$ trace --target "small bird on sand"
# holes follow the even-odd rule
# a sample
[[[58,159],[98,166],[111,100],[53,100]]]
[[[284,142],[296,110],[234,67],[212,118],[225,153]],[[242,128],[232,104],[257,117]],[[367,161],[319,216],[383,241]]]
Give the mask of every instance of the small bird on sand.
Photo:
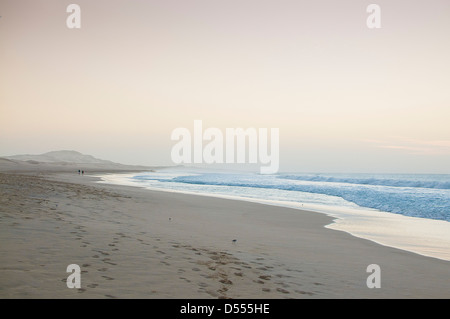
[[[232,242],[235,243],[237,242],[237,239],[233,239]]]

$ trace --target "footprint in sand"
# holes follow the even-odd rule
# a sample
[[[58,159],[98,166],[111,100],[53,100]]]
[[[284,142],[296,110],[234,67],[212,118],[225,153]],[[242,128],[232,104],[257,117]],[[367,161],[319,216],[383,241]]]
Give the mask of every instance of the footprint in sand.
[[[284,294],[289,294],[289,291],[286,290],[282,288],[279,288],[275,289],[279,292],[280,292]]]
[[[92,250],[95,251],[105,256],[108,256],[109,254],[109,253],[98,250]]]
[[[151,245],[147,243],[143,240],[138,238],[137,240],[142,244],[145,245]]]
[[[220,282],[227,285],[231,285],[233,284],[232,281],[231,281],[228,279],[225,278],[218,281]]]
[[[265,271],[269,269],[265,267],[256,267],[255,269]]]
[[[114,280],[114,278],[107,276],[103,275],[102,277],[106,279],[107,280]]]
[[[266,275],[262,275],[258,277],[261,279],[266,280],[270,280],[270,277],[272,276]]]
[[[292,278],[292,276],[281,274],[276,274],[275,276],[279,278]]]
[[[293,272],[297,272],[301,273],[302,271],[301,270],[291,269],[287,268],[289,269],[286,269],[286,271]]]
[[[284,288],[286,288],[291,287],[289,285],[283,282],[280,283],[280,282],[277,283],[283,287]]]
[[[179,277],[179,279],[181,279],[189,283],[192,281],[184,277]]]
[[[217,292],[222,293],[224,293],[228,291],[228,288],[227,287],[223,287],[219,289],[218,288]]]
[[[314,285],[324,285],[321,283],[315,282]]]
[[[311,296],[315,294],[311,292],[299,291],[301,290],[297,290],[295,292],[300,294],[309,295]]]

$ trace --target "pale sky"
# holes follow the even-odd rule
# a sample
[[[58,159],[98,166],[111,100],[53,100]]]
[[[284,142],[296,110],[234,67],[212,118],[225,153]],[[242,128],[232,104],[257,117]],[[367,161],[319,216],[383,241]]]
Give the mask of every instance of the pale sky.
[[[126,164],[171,165],[170,151],[175,142],[170,140],[171,131],[181,126],[193,130],[193,120],[202,120],[204,127],[229,128],[280,128],[280,171],[343,172],[450,173],[450,0],[371,1],[349,0],[338,1],[262,0],[137,0],[133,1],[117,0],[0,0],[0,155],[37,154],[55,150],[68,149]],[[73,2],[81,6],[81,29],[68,29],[66,7]],[[366,8],[371,2],[381,6],[381,29],[368,29]]]

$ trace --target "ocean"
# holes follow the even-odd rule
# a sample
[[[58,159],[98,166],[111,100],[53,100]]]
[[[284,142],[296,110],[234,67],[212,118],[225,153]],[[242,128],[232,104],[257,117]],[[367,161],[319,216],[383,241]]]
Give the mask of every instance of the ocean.
[[[427,255],[441,258],[443,252],[450,261],[450,175],[442,174],[344,174],[281,173],[276,175],[264,175],[253,173],[230,172],[195,169],[172,168],[158,171],[133,174],[102,175],[103,182],[143,187],[151,189],[208,195],[236,199],[242,199],[289,207],[306,209],[325,213],[336,218],[335,224],[328,227],[346,231],[358,237],[366,238],[390,246],[405,249]],[[416,247],[423,246],[424,240],[429,246],[423,249]]]

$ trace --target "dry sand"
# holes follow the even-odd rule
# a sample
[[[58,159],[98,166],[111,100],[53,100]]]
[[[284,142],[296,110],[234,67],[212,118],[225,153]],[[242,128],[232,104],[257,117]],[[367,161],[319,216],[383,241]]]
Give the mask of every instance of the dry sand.
[[[384,246],[324,227],[333,221],[330,217],[318,213],[232,200],[147,190],[138,188],[95,183],[96,178],[72,173],[54,172],[27,173],[0,173],[0,298],[450,298],[450,262],[440,260]],[[69,289],[66,285],[66,266],[77,263],[81,268],[81,289]],[[365,271],[369,264],[378,264],[381,268],[381,289],[369,289],[365,283],[369,274]]]

